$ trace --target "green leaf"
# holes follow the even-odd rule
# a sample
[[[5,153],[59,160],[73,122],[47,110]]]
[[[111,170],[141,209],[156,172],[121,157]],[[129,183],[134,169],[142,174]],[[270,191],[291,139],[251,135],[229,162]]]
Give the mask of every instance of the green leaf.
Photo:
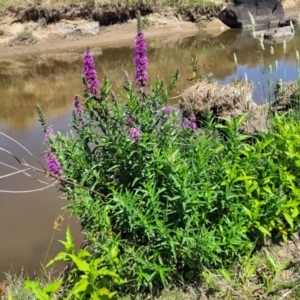
[[[231,277],[231,276],[230,272],[224,269],[220,269],[219,271],[223,277],[227,280],[228,283],[231,283],[232,282]]]
[[[113,259],[117,257],[118,253],[118,249],[117,245],[114,245],[110,251],[109,252],[110,257]]]
[[[81,278],[79,282],[76,283],[74,287],[73,287],[71,291],[73,295],[78,295],[79,293],[84,291],[88,289],[87,288],[89,284],[89,282],[87,278]]]
[[[90,272],[90,268],[89,264],[80,258],[74,255],[69,255],[69,257],[70,257],[72,261],[80,271],[87,273]]]
[[[55,294],[60,287],[63,281],[63,279],[61,279],[59,280],[54,282],[50,284],[45,287],[44,287],[43,291],[47,293],[48,295],[49,293],[51,297]]]
[[[272,192],[269,186],[264,186],[263,188],[268,194],[272,194]]]
[[[275,272],[276,270],[276,264],[273,258],[272,258],[267,250],[265,250],[265,253],[267,261],[271,267],[271,270],[269,271]]]
[[[247,117],[248,117],[249,113],[246,113],[244,114],[238,118],[237,119],[237,127],[239,128]]]
[[[210,285],[212,279],[211,274],[203,271],[202,274],[203,278],[204,276],[205,281],[208,286]]]
[[[69,254],[65,252],[62,252],[58,253],[54,259],[50,260],[48,264],[47,263],[46,268],[53,264],[54,263],[58,261],[70,261],[69,256]]]
[[[51,300],[47,293],[43,291],[40,287],[40,283],[38,282],[31,281],[29,280],[25,280],[24,282],[25,288],[23,289],[30,291],[40,300]]]
[[[74,254],[75,246],[72,235],[70,229],[69,225],[66,232],[66,242],[62,242],[64,245],[67,252],[71,254]]]
[[[90,257],[91,255],[88,251],[84,249],[80,249],[77,254],[77,257],[81,258],[82,257]]]
[[[283,213],[284,216],[286,220],[292,229],[294,228],[293,219],[289,214],[285,212],[286,213]]]
[[[105,269],[101,269],[97,271],[97,276],[107,276],[114,277],[118,277],[118,276],[115,272]]]
[[[99,290],[99,295],[105,295],[109,296],[110,299],[114,294],[115,296],[116,292],[111,292],[106,288],[104,287]]]
[[[271,237],[271,233],[264,227],[260,225],[256,227],[258,228],[256,229],[259,229],[262,233]]]
[[[255,179],[255,177],[251,176],[238,176],[240,177],[236,177],[233,181],[234,182],[242,181],[246,181],[251,179]]]

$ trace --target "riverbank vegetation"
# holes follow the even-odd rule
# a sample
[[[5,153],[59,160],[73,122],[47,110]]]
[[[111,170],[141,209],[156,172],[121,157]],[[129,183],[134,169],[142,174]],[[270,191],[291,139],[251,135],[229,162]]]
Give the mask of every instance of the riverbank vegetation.
[[[100,6],[110,4],[113,2],[109,0],[24,0],[0,0],[0,8],[6,8],[10,6],[17,6],[29,4],[32,5],[60,5],[81,4],[92,4],[96,6]],[[194,4],[203,7],[212,8],[220,4],[226,2],[222,0],[190,0],[162,0],[158,1],[152,0],[146,0],[142,3],[146,4],[162,6],[168,5],[181,6],[186,6]],[[129,0],[125,1],[119,0],[121,1],[114,1],[114,3],[127,4],[136,4],[141,1],[135,0]]]
[[[75,94],[73,101],[72,132],[57,132],[47,121],[41,108],[37,106],[40,122],[44,128],[46,150],[45,157],[49,170],[48,175],[56,180],[69,202],[67,209],[77,216],[85,235],[85,245],[77,252],[69,229],[63,244],[66,250],[58,254],[45,268],[52,265],[57,261],[67,261],[68,267],[60,277],[48,284],[41,284],[39,280],[25,282],[25,290],[38,299],[54,299],[56,294],[58,298],[73,299],[141,299],[149,298],[164,299],[299,299],[299,285],[299,251],[297,243],[300,221],[300,185],[298,180],[300,173],[300,129],[299,106],[293,110],[279,113],[270,110],[267,130],[250,135],[241,131],[242,125],[247,118],[247,114],[231,119],[222,118],[217,120],[211,110],[199,119],[196,111],[190,111],[182,116],[180,111],[169,105],[170,94],[180,79],[180,72],[176,72],[167,83],[158,77],[152,84],[148,80],[147,68],[148,64],[146,39],[141,29],[140,17],[134,49],[135,77],[133,83],[125,71],[123,87],[113,92],[109,78],[98,79],[92,54],[88,48],[83,55],[83,80],[85,87],[84,97]],[[274,245],[286,242],[285,251],[294,244],[291,257],[284,258]],[[23,299],[12,295],[8,286],[5,299]],[[207,73],[200,80],[213,81],[212,73]]]

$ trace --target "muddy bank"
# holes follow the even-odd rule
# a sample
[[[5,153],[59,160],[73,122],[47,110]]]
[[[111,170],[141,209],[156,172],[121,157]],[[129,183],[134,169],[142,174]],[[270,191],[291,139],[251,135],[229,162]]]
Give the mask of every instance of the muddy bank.
[[[144,30],[148,38],[176,35],[181,35],[185,36],[194,34],[198,31],[197,22],[205,23],[215,19],[222,6],[221,4],[211,7],[201,7],[195,4],[188,7],[165,7],[139,2],[135,4],[114,3],[98,6],[91,4],[80,4],[49,6],[31,5],[10,7],[0,13],[0,60],[22,58],[45,52],[53,52],[86,47],[86,45],[95,46],[111,46],[122,45],[132,41],[136,33],[136,22],[135,17],[137,10],[140,10],[143,17]]]

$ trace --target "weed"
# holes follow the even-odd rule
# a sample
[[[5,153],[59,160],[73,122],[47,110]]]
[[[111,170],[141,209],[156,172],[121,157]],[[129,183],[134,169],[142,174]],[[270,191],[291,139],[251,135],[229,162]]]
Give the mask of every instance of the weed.
[[[75,254],[75,247],[71,233],[68,227],[66,235],[66,241],[61,242],[65,248],[65,252],[61,252],[52,260],[48,264],[46,268],[59,261],[65,261],[70,263],[74,266],[68,275],[67,282],[68,287],[65,299],[71,299],[74,297],[77,299],[85,299],[89,298],[103,300],[112,299],[116,292],[110,292],[105,285],[108,285],[110,279],[119,284],[123,282],[115,272],[108,270],[105,266],[105,257],[94,259],[88,251],[84,249],[81,249]],[[41,286],[40,279],[34,281],[30,280],[25,280],[25,291],[29,291],[39,299],[47,299],[52,300],[61,288],[63,281],[63,276],[61,278],[45,286]],[[108,252],[109,257],[117,262],[118,249],[115,247]]]
[[[143,27],[149,27],[150,25],[150,21],[148,17],[143,17],[142,20]]]

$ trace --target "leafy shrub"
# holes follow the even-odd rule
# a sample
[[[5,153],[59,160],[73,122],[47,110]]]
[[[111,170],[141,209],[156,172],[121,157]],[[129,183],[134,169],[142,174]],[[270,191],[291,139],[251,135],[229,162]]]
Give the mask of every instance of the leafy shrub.
[[[53,134],[52,128],[48,126],[40,110],[40,120],[44,127],[49,148],[46,158],[51,174],[60,179],[62,189],[70,200],[68,207],[79,219],[96,258],[106,255],[112,247],[118,252],[118,261],[110,254],[107,262],[110,268],[127,281],[124,290],[139,291],[181,282],[197,280],[203,267],[218,268],[228,265],[233,261],[248,255],[268,238],[276,235],[285,239],[299,227],[299,187],[297,181],[300,166],[299,153],[300,141],[298,134],[300,125],[287,116],[276,116],[273,128],[267,133],[249,140],[249,136],[239,133],[239,128],[246,116],[232,121],[224,119],[224,124],[214,125],[212,116],[207,115],[206,126],[203,130],[196,129],[196,117],[192,115],[182,120],[178,111],[168,105],[168,99],[179,77],[178,71],[167,86],[161,79],[156,79],[153,86],[147,87],[147,67],[146,46],[143,33],[139,30],[136,39],[135,52],[136,74],[134,87],[126,74],[124,86],[120,90],[121,97],[117,97],[111,90],[111,83],[106,77],[100,87],[91,53],[87,50],[84,55],[85,100],[81,104],[77,95],[74,100],[73,124],[74,132]]]
[[[62,242],[64,244],[66,252],[60,252],[54,259],[50,261],[46,267],[51,265],[56,262],[61,261],[65,261],[73,264],[74,266],[68,276],[67,283],[65,283],[67,294],[65,299],[90,299],[88,298],[94,299],[105,300],[112,299],[116,292],[110,292],[106,286],[109,284],[109,278],[118,284],[123,282],[116,273],[107,269],[104,265],[105,261],[105,257],[97,258],[99,259],[92,258],[90,253],[84,249],[80,249],[76,255],[75,251],[75,247],[71,233],[68,227],[66,235],[66,241]],[[32,292],[38,299],[47,299],[51,300],[62,286],[63,280],[62,278],[51,283],[44,287],[41,287],[39,279],[38,281],[25,280],[25,289]],[[110,252],[114,260],[117,260],[117,253],[113,248]],[[63,294],[62,290],[60,293]]]

